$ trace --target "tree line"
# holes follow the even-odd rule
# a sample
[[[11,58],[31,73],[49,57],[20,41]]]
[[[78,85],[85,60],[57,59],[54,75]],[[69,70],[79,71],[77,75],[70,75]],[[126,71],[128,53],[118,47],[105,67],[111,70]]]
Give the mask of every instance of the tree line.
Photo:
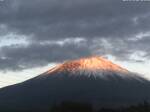
[[[93,108],[92,104],[84,103],[75,102],[65,101],[66,102],[62,102],[62,103],[57,105],[53,105],[50,109],[50,112],[150,112],[150,106],[149,102],[145,101],[144,102],[137,105],[134,105],[127,107],[111,108],[102,108],[102,107],[96,110]]]

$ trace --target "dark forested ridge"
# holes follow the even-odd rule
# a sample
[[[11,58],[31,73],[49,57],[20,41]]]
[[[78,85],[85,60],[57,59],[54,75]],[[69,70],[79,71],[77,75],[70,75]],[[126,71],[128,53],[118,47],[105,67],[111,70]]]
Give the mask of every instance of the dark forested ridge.
[[[62,102],[62,103],[58,105],[54,105],[51,107],[49,112],[150,112],[150,103],[146,101],[143,101],[145,102],[139,104],[126,107],[111,108],[103,107],[95,109],[93,108],[92,104],[85,103],[71,102]]]

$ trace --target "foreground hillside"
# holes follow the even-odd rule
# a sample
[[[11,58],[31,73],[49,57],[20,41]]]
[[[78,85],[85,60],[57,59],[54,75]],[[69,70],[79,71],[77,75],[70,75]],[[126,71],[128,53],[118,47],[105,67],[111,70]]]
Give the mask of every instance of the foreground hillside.
[[[49,112],[150,112],[150,104],[148,102],[144,101],[145,102],[136,105],[132,105],[127,107],[123,107],[113,108],[103,107],[95,109],[91,104],[85,103],[69,102],[62,102],[62,103],[58,105],[54,105],[51,107]]]

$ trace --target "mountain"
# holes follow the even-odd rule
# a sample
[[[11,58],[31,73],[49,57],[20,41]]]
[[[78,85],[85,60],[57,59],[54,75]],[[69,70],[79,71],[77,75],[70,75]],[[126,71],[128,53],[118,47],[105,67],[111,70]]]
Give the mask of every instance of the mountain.
[[[83,58],[75,60],[67,61],[61,64],[34,78],[18,84],[3,88],[0,91],[0,111],[5,112],[44,112],[48,112],[50,107],[55,104],[58,104],[64,101],[86,102],[93,104],[95,108],[98,106],[114,107],[118,106],[136,104],[145,101],[150,101],[150,82],[136,74],[129,71],[101,57],[95,56],[91,57]]]

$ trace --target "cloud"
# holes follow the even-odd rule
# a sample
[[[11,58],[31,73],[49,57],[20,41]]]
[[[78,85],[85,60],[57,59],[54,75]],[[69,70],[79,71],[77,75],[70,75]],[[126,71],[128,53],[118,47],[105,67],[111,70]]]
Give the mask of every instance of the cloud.
[[[25,34],[25,35],[32,34],[34,35],[33,39],[39,40],[50,39],[54,39],[70,37],[84,37],[88,38],[104,36],[107,37],[125,37],[136,34],[141,31],[149,31],[150,26],[146,23],[150,22],[147,18],[150,16],[149,11],[149,3],[125,3],[120,0],[111,1],[107,0],[106,1],[102,0],[75,0],[77,1],[71,0],[63,0],[65,1],[57,0],[33,0],[32,2],[29,0],[23,1],[25,0],[8,0],[2,5],[1,12],[1,19],[0,17],[1,22],[10,28],[10,30],[15,31],[18,33]]]
[[[0,67],[0,69],[22,69],[26,68],[31,67],[41,66],[48,63],[58,61],[62,61],[68,59],[94,54],[107,55],[111,55],[116,57],[116,59],[121,60],[127,61],[134,60],[132,54],[142,51],[146,54],[139,57],[149,58],[150,54],[149,41],[149,34],[146,38],[143,34],[141,38],[137,38],[141,33],[144,34],[149,33],[150,29],[150,11],[149,13],[150,7],[149,8],[150,2],[124,2],[121,0],[113,0],[115,1],[107,0],[49,0],[6,0],[0,3],[0,38],[5,38],[8,34],[12,33],[18,37],[22,38],[22,35],[29,42],[28,46],[20,45],[15,46],[15,45],[4,46],[0,48],[2,56],[0,56],[0,62],[3,63]],[[75,44],[76,43],[71,42],[78,38],[85,40]],[[71,39],[62,45],[56,43],[67,39]],[[136,60],[134,61],[141,62],[141,60]],[[48,44],[40,44],[42,43],[50,43]],[[84,43],[82,47],[82,42]]]
[[[1,48],[1,51],[3,54],[0,59],[0,70],[6,70],[4,71],[11,70],[19,70],[31,68],[39,66],[44,66],[52,62],[61,62],[65,60],[72,59],[89,55],[91,55],[91,49],[84,41],[80,41],[83,43],[81,45],[81,43],[77,41],[73,41],[70,43],[69,44],[67,40],[66,42],[59,43],[61,42],[51,43],[31,43],[30,45],[26,46],[22,45],[18,45],[6,46]]]

